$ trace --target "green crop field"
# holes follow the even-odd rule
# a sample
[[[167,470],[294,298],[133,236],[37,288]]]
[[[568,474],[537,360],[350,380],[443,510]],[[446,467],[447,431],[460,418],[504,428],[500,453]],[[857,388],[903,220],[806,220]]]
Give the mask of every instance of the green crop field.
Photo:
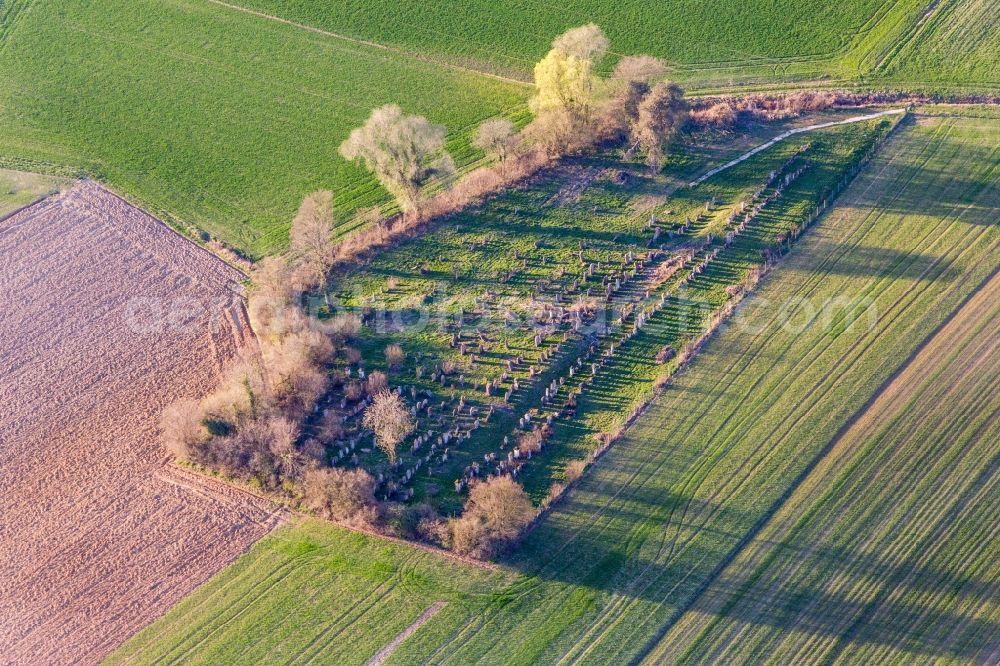
[[[975,536],[995,523],[996,370],[964,360],[963,351],[996,349],[995,282],[986,282],[1000,267],[1000,164],[996,122],[983,118],[922,116],[902,127],[824,217],[806,232],[726,326],[505,562],[508,574],[488,574],[423,553],[311,522],[279,531],[123,647],[112,660],[136,663],[184,659],[218,663],[220,656],[364,663],[435,600],[450,604],[399,645],[388,663],[616,663],[660,656],[676,633],[692,660],[725,648],[734,655],[769,654],[768,638],[781,628],[784,651],[833,643],[844,658],[889,655],[901,662],[937,658],[970,661],[998,632],[994,594],[995,561],[974,549]],[[431,558],[447,572],[394,604],[370,604]],[[840,472],[851,469],[893,480],[865,499],[840,492]],[[808,513],[819,520],[804,537],[813,550],[802,558],[833,573],[794,572],[800,558],[778,544],[803,545],[798,519]],[[870,418],[881,441],[895,443],[913,455],[850,439]],[[743,609],[757,601],[752,585],[765,583],[778,600],[759,617]],[[786,566],[760,577],[754,567],[731,571],[734,562],[764,557]],[[801,588],[819,580],[829,585],[811,607]],[[949,640],[933,641],[934,617],[957,629]],[[968,395],[934,380],[962,376]],[[892,469],[918,469],[912,484],[901,484]],[[953,352],[933,353],[942,334],[953,340]],[[968,409],[991,404],[976,420],[962,420]],[[910,509],[926,494],[925,521]],[[949,512],[960,519],[950,526],[931,519]],[[882,521],[900,519],[904,532],[888,531]],[[872,551],[861,540],[870,537],[886,547]],[[301,556],[329,546],[329,556]],[[835,547],[844,560],[826,561]],[[966,309],[986,302],[973,318]]]
[[[363,171],[339,158],[337,147],[374,107],[392,102],[447,126],[452,132],[451,148],[458,162],[467,164],[478,158],[468,145],[468,132],[480,120],[500,113],[522,114],[526,91],[520,86],[236,12],[203,0],[68,3],[4,0],[0,9],[0,166],[43,171],[84,168],[127,196],[167,218],[194,225],[256,257],[285,247],[289,223],[304,193],[320,188],[334,189],[342,211],[386,201],[385,195]]]
[[[967,87],[971,82],[999,84],[995,54],[998,22],[995,4],[985,0],[978,2],[940,2],[934,21],[945,26],[925,45],[921,20],[929,5],[925,0],[912,0],[890,3],[855,0],[840,3],[780,1],[731,3],[692,0],[664,3],[636,0],[614,3],[592,0],[569,5],[477,0],[472,2],[428,4],[411,0],[338,3],[335,7],[320,0],[237,0],[233,4],[334,32],[383,43],[412,52],[428,53],[470,66],[530,80],[532,65],[545,53],[554,35],[582,23],[597,22],[611,39],[613,55],[647,53],[666,59],[672,67],[672,77],[696,88],[724,88],[740,85],[771,85],[805,80],[850,81],[870,74],[904,43],[913,42],[914,55],[899,55],[907,73],[891,70],[890,80],[904,80],[917,87]]]
[[[994,586],[1000,575],[1000,475],[1000,327],[1000,273],[996,273],[923,347],[914,359],[834,442],[833,448],[784,505],[663,638],[650,658],[671,663],[697,663],[708,658],[730,662],[760,661],[764,655],[779,662],[909,662],[936,651],[958,660],[989,661],[997,657],[1000,604]]]
[[[989,0],[970,0],[963,2],[952,0],[938,3],[933,12],[917,25],[907,39],[901,41],[890,57],[886,57],[879,67],[880,75],[904,85],[909,82],[958,82],[967,87],[996,93],[1000,88],[1000,6]]]
[[[430,643],[447,639],[438,629],[462,621],[491,604],[502,604],[505,595],[496,592],[509,586],[511,575],[459,563],[403,545],[352,533],[312,520],[284,527],[257,544],[250,552],[175,607],[171,614],[154,623],[107,660],[108,664],[147,663],[155,651],[165,663],[191,664],[309,662],[361,665],[435,603],[445,603],[416,639]]]

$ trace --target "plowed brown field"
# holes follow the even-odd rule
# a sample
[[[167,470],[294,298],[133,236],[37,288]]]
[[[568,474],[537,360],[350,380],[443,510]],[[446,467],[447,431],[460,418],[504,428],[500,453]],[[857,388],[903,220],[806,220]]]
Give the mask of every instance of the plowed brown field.
[[[0,221],[0,663],[94,663],[273,528],[279,516],[266,502],[168,467],[157,441],[158,412],[171,399],[204,391],[221,364],[251,340],[239,294],[240,274],[149,216],[96,185],[85,182]]]

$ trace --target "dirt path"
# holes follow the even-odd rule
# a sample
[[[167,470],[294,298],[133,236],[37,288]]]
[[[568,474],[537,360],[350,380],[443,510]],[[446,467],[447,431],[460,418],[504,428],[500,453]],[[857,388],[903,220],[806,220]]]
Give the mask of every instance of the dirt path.
[[[395,650],[408,638],[442,609],[446,606],[445,602],[438,601],[429,606],[418,618],[391,641],[371,659],[366,664],[366,666],[379,666],[394,653]]]
[[[894,109],[865,115],[857,116],[842,120],[822,123],[791,129],[760,145],[721,166],[707,172],[689,184],[690,187],[694,187],[715,175],[739,164],[760,152],[794,135],[841,125],[856,123],[871,120],[890,115],[896,115],[905,113],[906,109]]]

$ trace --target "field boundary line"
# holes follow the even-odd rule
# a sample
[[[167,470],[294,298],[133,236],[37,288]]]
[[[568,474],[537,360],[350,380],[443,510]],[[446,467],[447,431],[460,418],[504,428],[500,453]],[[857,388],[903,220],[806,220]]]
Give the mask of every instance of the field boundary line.
[[[885,111],[853,117],[842,120],[826,122],[788,130],[765,143],[758,146],[721,166],[714,168],[688,184],[689,187],[695,187],[715,175],[739,164],[760,152],[794,135],[826,128],[871,120],[890,115],[905,114],[907,110],[904,107]]]
[[[256,10],[221,0],[206,0],[206,2],[275,22],[357,45],[383,50],[415,60],[445,67],[461,72],[485,77],[522,87],[531,86],[528,82],[468,67],[438,59],[429,57],[400,48],[368,40],[326,30],[320,28]]]
[[[45,195],[43,195],[36,199],[12,210],[5,214],[0,215],[0,226],[9,219],[33,207],[44,203],[53,197],[59,195],[59,190]]]
[[[462,564],[474,566],[484,570],[500,572],[509,572],[510,568],[491,562],[460,555],[454,552],[422,543],[388,535],[369,529],[326,519],[322,519],[304,512],[296,510],[289,506],[283,507],[289,517],[307,518],[333,525],[341,529],[426,552],[430,554],[440,556]],[[223,481],[198,468],[179,465],[172,462],[171,467],[205,479],[218,482],[252,496],[278,504],[274,499],[230,480]]]
[[[156,215],[143,206],[132,202],[122,195],[109,188],[105,184],[89,178],[82,178],[77,182],[88,182],[116,198],[128,206],[136,209],[148,216],[177,236],[198,249],[237,271],[247,279],[249,276],[244,268],[229,261],[196,242]]]
[[[365,666],[381,666],[395,651],[403,642],[418,630],[435,615],[448,604],[442,601],[437,601],[430,605],[418,618],[395,637],[375,655],[371,659],[366,662]]]

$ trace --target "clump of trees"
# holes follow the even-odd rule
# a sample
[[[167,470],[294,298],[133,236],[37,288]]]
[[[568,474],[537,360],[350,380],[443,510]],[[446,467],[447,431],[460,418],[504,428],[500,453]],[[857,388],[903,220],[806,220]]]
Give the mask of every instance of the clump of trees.
[[[409,513],[397,507],[380,507],[375,497],[376,483],[368,472],[327,467],[324,442],[336,439],[344,433],[337,414],[319,414],[318,403],[331,389],[330,361],[338,355],[353,366],[360,362],[360,352],[347,344],[361,326],[356,317],[343,316],[321,325],[301,308],[302,294],[319,288],[326,297],[332,264],[385,244],[430,218],[451,212],[532,174],[552,159],[611,140],[624,144],[628,154],[638,151],[655,170],[688,115],[682,89],[666,81],[667,66],[651,56],[622,57],[609,77],[599,75],[610,44],[598,25],[590,24],[569,30],[555,39],[550,50],[534,69],[533,121],[519,132],[508,118],[489,118],[478,127],[472,141],[495,165],[474,170],[455,185],[455,165],[445,146],[445,128],[390,104],[376,109],[338,148],[343,158],[364,165],[395,198],[404,214],[385,221],[378,210],[365,212],[368,228],[345,243],[333,244],[338,218],[334,194],[324,189],[305,196],[291,225],[288,256],[264,259],[254,268],[247,312],[259,342],[259,354],[231,363],[210,395],[175,402],[162,413],[161,425],[165,447],[174,455],[302,500],[303,504],[324,517],[370,523],[387,519],[405,526],[406,531],[434,535],[460,552],[490,558],[515,541],[536,514],[525,491],[506,475],[474,484],[463,515],[445,522],[424,507]],[[366,400],[362,422],[394,465],[398,447],[416,428],[415,418],[384,373],[374,371],[365,376],[335,378],[350,401]],[[528,454],[541,450],[547,432],[539,428],[525,434],[517,446]],[[407,359],[401,347],[392,344],[383,350],[388,370],[398,369]],[[425,194],[439,184],[444,185],[433,198]]]
[[[492,558],[514,543],[534,517],[535,513],[530,499],[521,486],[507,476],[497,476],[473,485],[463,515],[450,521],[451,545],[457,552],[484,559]]]

